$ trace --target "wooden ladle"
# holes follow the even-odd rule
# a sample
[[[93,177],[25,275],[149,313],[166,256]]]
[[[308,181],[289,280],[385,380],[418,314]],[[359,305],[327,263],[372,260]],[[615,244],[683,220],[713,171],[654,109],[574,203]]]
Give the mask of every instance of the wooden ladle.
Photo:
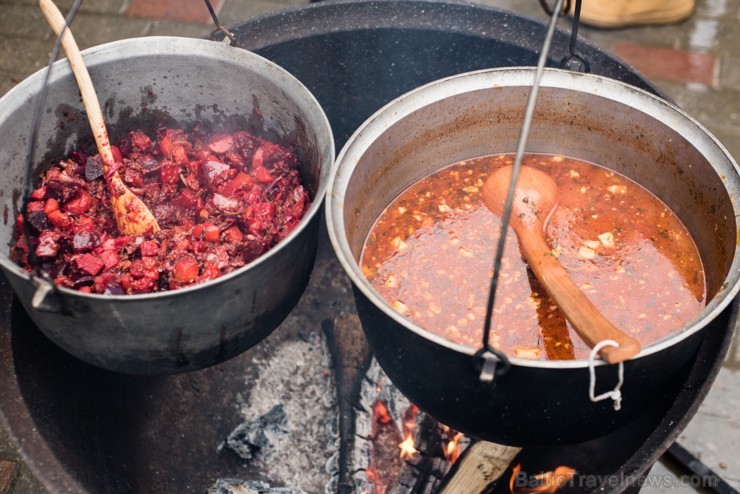
[[[67,56],[82,96],[83,102],[94,138],[102,161],[104,174],[108,187],[112,209],[120,232],[125,235],[136,236],[150,231],[155,232],[160,229],[158,224],[152,213],[140,198],[135,195],[123,182],[117,170],[112,152],[106,127],[96,94],[90,77],[71,31],[66,29],[62,38],[62,44]],[[54,3],[50,0],[40,0],[39,5],[47,21],[57,36],[65,27],[65,19]]]
[[[544,221],[557,203],[557,184],[548,174],[535,168],[523,166],[520,171],[513,199],[510,224],[517,235],[522,253],[535,275],[555,301],[581,338],[592,348],[601,341],[609,339],[618,342],[618,347],[607,346],[600,350],[600,356],[610,363],[617,363],[628,359],[638,353],[641,347],[639,342],[616,327],[597,309],[577,286],[559,261],[551,254],[551,250],[544,238]],[[491,173],[482,187],[482,197],[487,208],[502,217],[511,180],[512,166],[506,166]]]

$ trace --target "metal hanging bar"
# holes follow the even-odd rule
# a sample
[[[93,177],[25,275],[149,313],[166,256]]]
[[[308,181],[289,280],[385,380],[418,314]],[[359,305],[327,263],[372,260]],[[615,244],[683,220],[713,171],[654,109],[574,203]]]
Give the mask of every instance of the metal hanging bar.
[[[483,382],[489,383],[494,381],[495,376],[500,375],[507,371],[510,365],[506,356],[501,352],[491,346],[489,342],[494,305],[501,265],[511,213],[515,189],[530,131],[542,76],[549,53],[551,44],[558,18],[563,11],[564,0],[556,0],[547,28],[545,37],[535,72],[534,80],[530,90],[526,107],[521,131],[518,139],[515,158],[510,185],[507,194],[501,228],[500,236],[498,240],[494,262],[494,268],[487,305],[481,350],[476,353],[475,358],[480,373],[478,378]]]
[[[32,191],[31,178],[39,132],[44,106],[48,92],[48,84],[54,63],[58,56],[61,45],[62,36],[67,26],[69,26],[76,15],[82,0],[75,0],[65,19],[65,25],[61,33],[57,36],[51,52],[35,107],[32,119],[26,161],[21,208],[23,220],[23,236],[28,249],[28,262],[34,269],[34,275],[33,282],[37,289],[32,301],[32,305],[39,310],[55,312],[66,312],[63,299],[59,294],[58,288],[49,274],[42,270],[31,241],[30,224],[28,220],[28,205]]]

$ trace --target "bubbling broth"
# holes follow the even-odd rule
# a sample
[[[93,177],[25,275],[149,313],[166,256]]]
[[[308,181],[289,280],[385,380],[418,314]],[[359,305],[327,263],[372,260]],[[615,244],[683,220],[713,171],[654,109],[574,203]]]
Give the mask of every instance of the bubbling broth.
[[[622,175],[598,165],[563,156],[527,154],[522,164],[548,172],[558,184],[558,202],[545,224],[545,238],[551,250],[592,303],[617,327],[636,338],[643,347],[681,328],[701,311],[706,301],[704,273],[698,251],[687,229],[666,205],[646,189]],[[480,348],[496,246],[502,221],[484,206],[480,192],[484,181],[493,170],[513,163],[514,155],[502,154],[459,162],[435,172],[406,189],[380,215],[366,239],[361,258],[363,274],[396,311],[423,328],[453,342],[476,348]],[[585,359],[589,351],[520,256],[516,234],[509,228],[492,322],[490,343],[510,355],[533,359]]]

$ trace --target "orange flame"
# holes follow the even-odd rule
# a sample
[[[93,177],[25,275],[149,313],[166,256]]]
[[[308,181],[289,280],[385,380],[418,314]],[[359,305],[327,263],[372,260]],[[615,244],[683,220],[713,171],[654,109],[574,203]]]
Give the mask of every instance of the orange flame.
[[[552,494],[565,485],[572,479],[576,472],[576,470],[567,466],[559,466],[553,471],[546,472],[534,475],[531,479],[526,477],[524,486],[518,484],[519,474],[521,470],[521,465],[517,464],[512,470],[512,474],[509,485],[511,494]]]
[[[415,447],[413,436],[411,432],[409,432],[405,440],[401,442],[398,446],[400,450],[400,459],[413,459],[414,455],[418,454],[419,452]]]
[[[453,463],[457,460],[460,455],[459,441],[463,438],[463,434],[458,432],[452,439],[448,442],[444,452],[445,456],[449,462]]]

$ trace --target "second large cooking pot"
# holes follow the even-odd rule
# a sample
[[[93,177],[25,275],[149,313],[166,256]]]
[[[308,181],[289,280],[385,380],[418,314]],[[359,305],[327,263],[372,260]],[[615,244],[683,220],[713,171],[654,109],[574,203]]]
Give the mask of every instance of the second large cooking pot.
[[[704,331],[711,330],[714,320],[737,294],[740,269],[737,248],[738,187],[740,182],[737,165],[724,149],[701,125],[670,103],[633,87],[604,77],[549,69],[545,73],[526,151],[565,155],[604,165],[635,180],[657,195],[678,215],[694,237],[705,268],[709,303],[699,316],[681,330],[649,346],[625,364],[621,410],[615,410],[611,400],[594,403],[589,398],[589,373],[586,361],[532,361],[510,357],[511,369],[491,383],[481,382],[474,355],[478,349],[454,344],[430,333],[396,313],[363,276],[358,263],[365,238],[379,214],[406,187],[448,164],[479,156],[514,151],[521,127],[526,100],[534,77],[532,68],[487,70],[455,76],[432,83],[397,98],[366,121],[349,140],[339,156],[327,195],[327,222],[333,246],[352,282],[362,325],[381,366],[398,388],[423,410],[453,428],[482,439],[520,446],[577,443],[614,431],[638,417],[675,382],[693,358]],[[615,387],[617,368],[600,362],[596,367],[597,393]]]
[[[21,206],[21,196],[33,110],[43,81],[43,70],[27,78],[0,100],[0,195],[5,212],[0,230],[0,266],[34,323],[55,343],[84,361],[106,369],[133,374],[157,374],[189,371],[214,365],[245,351],[271,333],[291,311],[306,288],[316,255],[321,204],[335,154],[331,129],[322,108],[305,86],[278,65],[248,51],[211,41],[172,37],[150,37],[118,41],[85,50],[83,54],[101,103],[113,143],[135,128],[155,132],[158,124],[188,126],[198,120],[209,121],[217,131],[248,130],[254,134],[295,148],[301,176],[314,201],[299,224],[284,240],[253,262],[219,278],[187,288],[150,294],[124,295],[86,294],[63,288],[41,300],[35,279],[8,258],[14,235],[14,219]],[[37,177],[43,164],[62,158],[72,149],[92,143],[90,128],[67,60],[55,62],[39,133],[40,154],[45,153],[32,176]]]

